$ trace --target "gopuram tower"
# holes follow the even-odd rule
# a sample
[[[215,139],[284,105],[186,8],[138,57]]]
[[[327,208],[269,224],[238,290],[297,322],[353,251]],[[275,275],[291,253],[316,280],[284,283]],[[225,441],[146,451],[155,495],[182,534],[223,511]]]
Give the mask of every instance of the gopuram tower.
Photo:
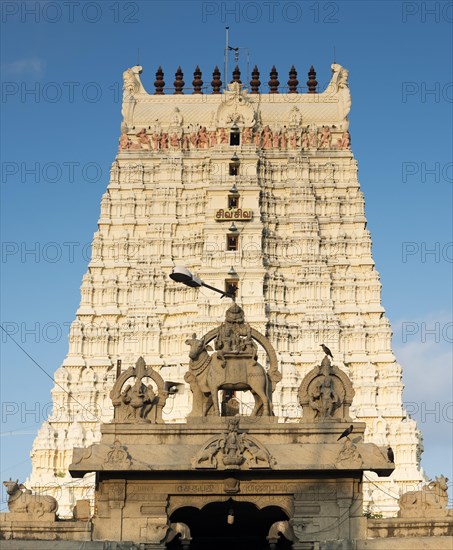
[[[142,68],[138,65],[124,72],[123,118],[119,148],[102,201],[98,229],[93,238],[92,257],[81,286],[81,302],[69,334],[69,353],[55,375],[52,416],[42,426],[32,448],[32,471],[28,487],[58,496],[61,516],[69,515],[75,501],[91,495],[94,476],[73,480],[67,472],[74,447],[86,447],[100,440],[100,423],[112,420],[113,408],[109,395],[119,374],[134,365],[140,356],[172,386],[162,414],[165,422],[182,422],[192,407],[192,395],[184,378],[189,359],[186,339],[206,333],[223,320],[231,299],[176,283],[168,277],[175,265],[183,265],[205,282],[220,289],[236,288],[237,300],[254,329],[266,335],[276,352],[282,378],[274,391],[274,412],[280,422],[291,423],[301,412],[297,392],[302,379],[324,357],[321,344],[329,346],[336,364],[351,379],[355,393],[350,412],[352,419],[366,423],[365,441],[393,447],[396,468],[390,477],[379,477],[370,471],[365,474],[364,503],[374,512],[396,515],[398,495],[423,480],[419,465],[421,446],[419,430],[403,409],[401,369],[391,350],[391,327],[381,304],[381,286],[371,253],[371,240],[364,212],[364,200],[357,177],[357,162],[352,154],[348,118],[351,102],[347,69],[334,63],[330,85],[318,94],[315,69],[310,69],[306,88],[299,85],[295,68],[290,68],[288,84],[282,89],[274,66],[265,93],[261,92],[260,73],[255,66],[250,83],[244,84],[236,66],[231,83],[224,89],[216,66],[209,91],[197,66],[191,87],[184,90],[184,75],[179,67],[171,90],[165,85],[163,70],[157,69],[154,92],[148,94],[141,81]],[[230,394],[230,415],[250,410],[252,400]]]

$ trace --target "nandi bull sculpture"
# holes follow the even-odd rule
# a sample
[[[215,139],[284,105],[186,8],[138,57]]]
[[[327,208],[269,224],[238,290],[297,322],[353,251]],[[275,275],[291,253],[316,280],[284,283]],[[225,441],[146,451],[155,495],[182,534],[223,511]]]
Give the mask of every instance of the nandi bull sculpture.
[[[218,390],[232,390],[251,391],[256,402],[251,416],[263,415],[272,416],[272,393],[281,378],[281,374],[277,369],[277,360],[275,352],[267,338],[252,328],[244,319],[244,311],[235,303],[227,310],[225,321],[221,326],[211,331],[199,340],[195,334],[185,342],[190,346],[189,355],[190,359],[189,370],[185,376],[185,380],[190,384],[193,395],[193,408],[190,416],[207,416],[211,408],[216,416],[220,415],[220,409],[218,401]],[[269,368],[267,372],[257,361],[257,347],[256,342],[263,346],[269,358]],[[215,352],[208,343],[215,339]]]
[[[10,512],[17,513],[31,513],[39,517],[43,516],[46,513],[55,513],[58,508],[58,504],[55,498],[47,495],[42,495],[32,494],[30,490],[26,489],[23,484],[19,484],[18,480],[14,481],[10,479],[9,481],[4,481],[3,484],[6,488],[8,496],[8,507]]]

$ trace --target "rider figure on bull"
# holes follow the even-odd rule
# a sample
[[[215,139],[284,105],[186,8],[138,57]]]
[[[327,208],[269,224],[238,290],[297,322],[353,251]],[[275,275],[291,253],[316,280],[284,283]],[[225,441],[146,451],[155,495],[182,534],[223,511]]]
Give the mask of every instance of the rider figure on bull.
[[[244,353],[252,353],[255,362],[257,358],[257,347],[251,336],[251,328],[249,324],[245,322],[244,311],[235,303],[226,311],[225,322],[221,324],[215,343],[218,358],[223,362],[223,367],[225,367],[225,361],[224,352],[237,354]]]

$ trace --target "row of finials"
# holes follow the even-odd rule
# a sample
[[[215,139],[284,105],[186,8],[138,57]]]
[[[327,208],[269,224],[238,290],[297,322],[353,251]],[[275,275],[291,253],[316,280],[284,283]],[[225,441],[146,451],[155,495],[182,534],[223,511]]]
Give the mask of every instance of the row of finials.
[[[286,93],[299,93],[299,82],[297,79],[297,72],[293,64],[289,72],[288,88]],[[201,69],[197,66],[194,72],[192,84],[193,94],[202,94],[203,84]],[[165,86],[164,77],[164,73],[160,65],[156,73],[156,79],[154,83],[155,89],[155,95],[163,95]],[[255,64],[250,83],[250,93],[255,94],[260,93],[259,88],[261,84],[260,77],[260,72]],[[174,95],[183,94],[183,91],[185,83],[183,79],[184,75],[180,66],[175,73],[174,90]],[[220,94],[222,85],[220,69],[216,66],[213,72],[211,84],[213,94]],[[279,93],[279,86],[278,73],[274,65],[270,72],[270,78],[268,82],[269,89],[269,93]],[[317,93],[316,88],[318,83],[316,79],[316,73],[312,65],[308,73],[307,88],[308,86],[308,93]],[[241,77],[241,73],[237,64],[232,74],[232,83],[235,82],[242,84]]]

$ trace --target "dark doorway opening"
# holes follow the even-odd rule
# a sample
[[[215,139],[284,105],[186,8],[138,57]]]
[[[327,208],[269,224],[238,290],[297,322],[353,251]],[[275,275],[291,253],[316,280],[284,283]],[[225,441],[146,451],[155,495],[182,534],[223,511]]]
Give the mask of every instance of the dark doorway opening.
[[[190,550],[269,550],[270,546],[266,538],[273,523],[277,521],[284,521],[289,519],[280,507],[270,506],[259,510],[252,503],[236,502],[230,499],[226,502],[219,502],[208,504],[201,510],[191,507],[180,508],[171,515],[170,522],[183,522],[190,528],[192,540],[190,544]],[[281,536],[276,548],[280,550],[292,549],[292,544]],[[181,550],[181,545],[180,541],[176,539],[167,545],[167,550]]]

